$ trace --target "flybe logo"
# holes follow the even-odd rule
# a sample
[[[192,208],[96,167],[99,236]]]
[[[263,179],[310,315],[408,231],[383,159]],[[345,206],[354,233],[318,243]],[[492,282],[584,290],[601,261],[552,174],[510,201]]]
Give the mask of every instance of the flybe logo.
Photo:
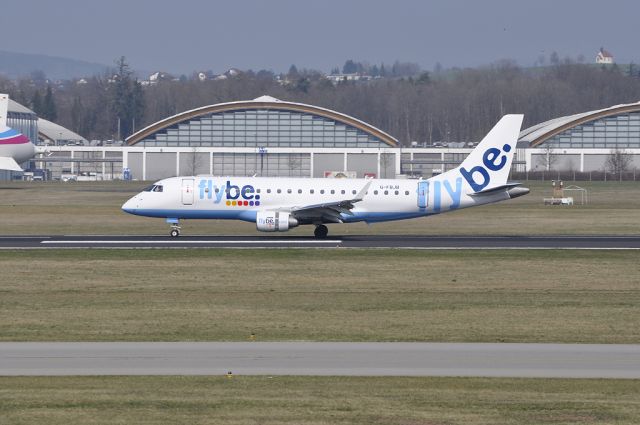
[[[199,181],[199,200],[210,200],[216,204],[221,203],[224,199],[227,206],[260,206],[260,194],[257,194],[255,188],[251,185],[245,185],[241,187],[234,184],[229,180],[221,186],[216,185],[212,179],[204,179]]]
[[[475,166],[468,170],[461,166],[460,170],[461,174],[475,192],[478,192],[485,188],[490,182],[490,176],[487,170],[488,169],[492,171],[499,171],[506,165],[507,161],[506,155],[501,155],[502,151],[497,148],[489,148],[484,153],[482,158],[483,168],[481,165]],[[510,152],[511,146],[506,143],[503,147],[504,152]]]

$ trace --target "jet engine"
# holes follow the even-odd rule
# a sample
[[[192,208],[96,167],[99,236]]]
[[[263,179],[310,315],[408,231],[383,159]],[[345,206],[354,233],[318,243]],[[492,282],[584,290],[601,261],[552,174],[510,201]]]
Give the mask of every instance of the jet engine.
[[[269,232],[281,231],[282,232],[287,231],[291,228],[299,226],[299,221],[288,212],[272,211],[258,211],[256,219],[256,227],[258,231]]]

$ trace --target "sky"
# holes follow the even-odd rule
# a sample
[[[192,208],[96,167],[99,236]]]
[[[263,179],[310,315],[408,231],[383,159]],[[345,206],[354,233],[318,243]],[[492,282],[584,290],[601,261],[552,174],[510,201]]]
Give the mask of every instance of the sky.
[[[232,67],[243,69],[270,69],[276,72],[286,72],[290,65],[327,72],[349,59],[372,63],[414,62],[429,70],[439,63],[445,68],[482,66],[504,59],[512,59],[524,66],[533,66],[541,55],[547,58],[555,50],[561,58],[583,55],[589,62],[593,61],[599,48],[606,47],[619,63],[640,62],[637,31],[640,2],[632,0],[610,0],[606,2],[591,0],[433,0],[324,0],[318,1],[296,0],[111,0],[98,2],[91,0],[21,0],[3,3],[0,24],[4,36],[0,42],[0,50],[65,57],[110,65],[120,56],[125,56],[134,69],[189,74],[196,70],[224,71]]]

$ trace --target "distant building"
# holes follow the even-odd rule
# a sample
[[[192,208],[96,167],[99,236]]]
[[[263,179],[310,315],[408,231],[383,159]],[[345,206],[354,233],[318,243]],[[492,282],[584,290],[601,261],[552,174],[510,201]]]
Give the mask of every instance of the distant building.
[[[368,81],[373,79],[373,77],[369,75],[365,75],[357,73],[353,73],[349,74],[331,74],[326,76],[326,78],[335,84],[346,81]]]
[[[176,79],[170,74],[163,72],[159,71],[152,74],[148,77],[148,83],[149,85],[153,85],[157,84],[161,81],[171,81]]]
[[[596,63],[599,64],[612,64],[614,63],[614,59],[612,54],[603,48],[601,47],[597,55],[596,56]]]

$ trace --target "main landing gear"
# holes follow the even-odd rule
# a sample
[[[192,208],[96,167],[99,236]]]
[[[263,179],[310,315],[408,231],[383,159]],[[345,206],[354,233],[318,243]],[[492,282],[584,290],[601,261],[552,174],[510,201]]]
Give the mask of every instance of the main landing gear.
[[[326,238],[328,233],[328,229],[327,226],[323,225],[317,225],[314,231],[314,234],[316,238],[321,239]]]
[[[175,238],[179,236],[180,234],[180,230],[181,228],[179,224],[179,219],[169,218],[168,217],[165,221],[171,225],[170,233],[169,233],[171,237]]]

